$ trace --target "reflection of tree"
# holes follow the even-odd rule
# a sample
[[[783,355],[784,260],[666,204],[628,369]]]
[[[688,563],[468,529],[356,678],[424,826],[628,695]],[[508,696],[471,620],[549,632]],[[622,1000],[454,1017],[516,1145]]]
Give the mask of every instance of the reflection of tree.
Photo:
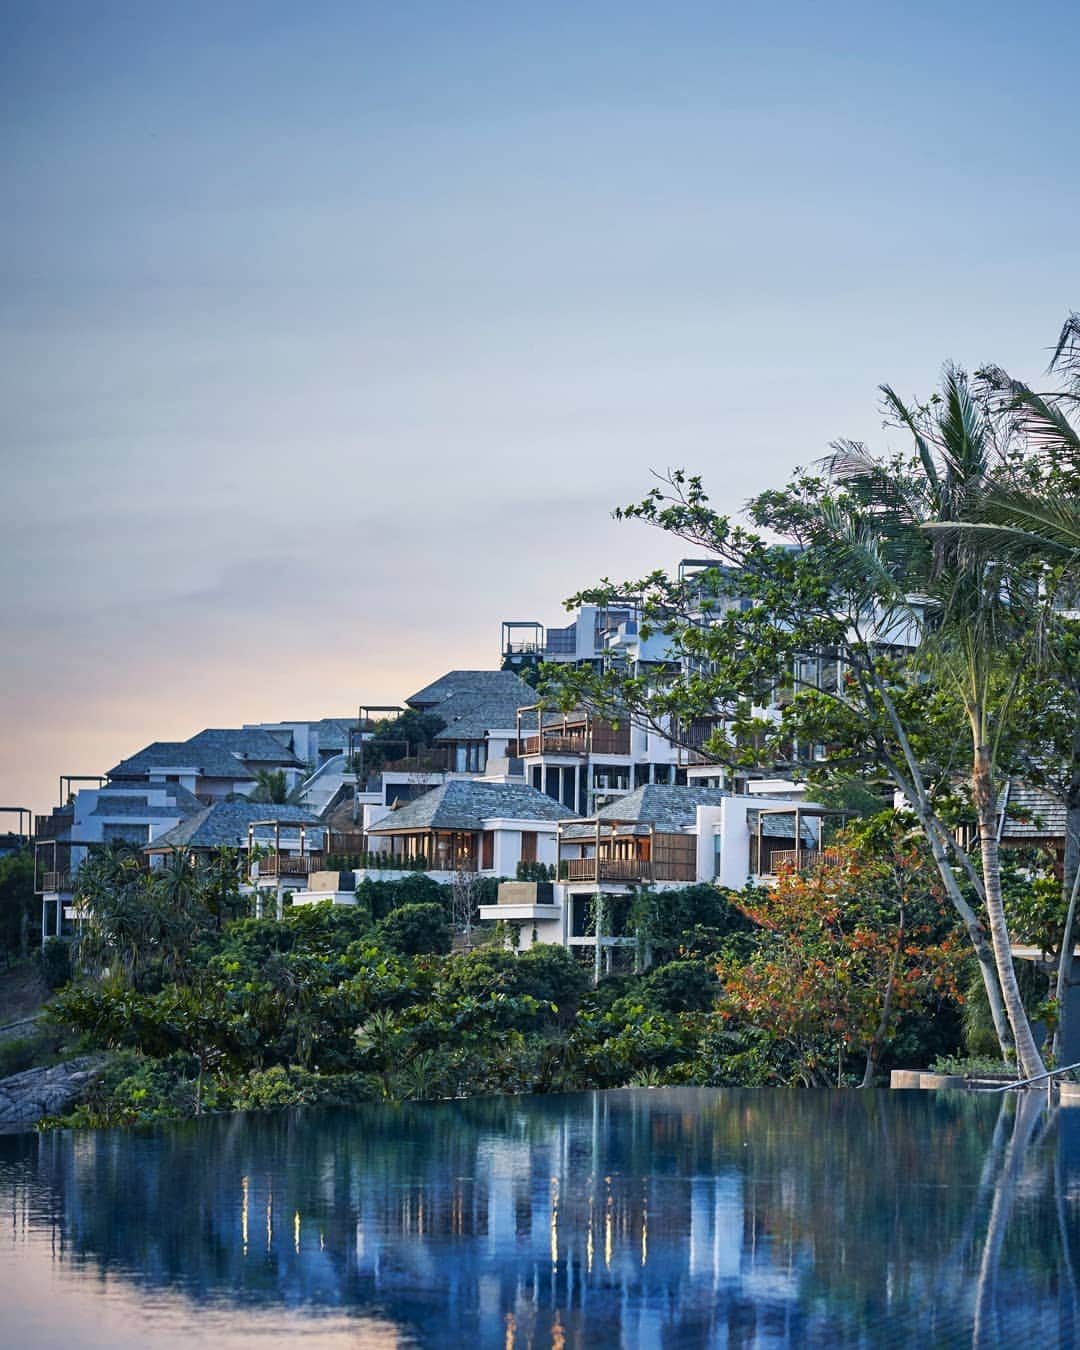
[[[76,1258],[143,1284],[256,1304],[380,1309],[429,1345],[504,1346],[508,1318],[538,1346],[553,1341],[556,1318],[566,1343],[755,1343],[897,1344],[931,1344],[971,1330],[976,1277],[993,1262],[1023,1294],[1024,1316],[1045,1331],[1056,1328],[1062,1233],[1076,1228],[1075,1212],[1054,1205],[1054,1170],[1042,1135],[996,1132],[997,1102],[969,1095],[660,1089],[555,1097],[507,1098],[207,1119],[152,1133],[59,1133],[0,1143],[0,1163],[23,1160],[26,1183],[50,1192],[61,1236]],[[977,1247],[996,1178],[986,1247]],[[1017,1184],[1025,1199],[1005,1228]],[[1011,1302],[1004,1313],[1007,1332],[1018,1316]],[[944,1269],[956,1275],[942,1299]]]

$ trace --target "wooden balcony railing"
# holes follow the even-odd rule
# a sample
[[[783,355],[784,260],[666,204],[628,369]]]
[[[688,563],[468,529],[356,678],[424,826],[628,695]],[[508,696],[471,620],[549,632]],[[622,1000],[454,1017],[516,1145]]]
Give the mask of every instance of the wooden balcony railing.
[[[839,866],[846,860],[844,850],[803,848],[798,850],[774,850],[768,859],[769,872],[762,875],[778,875],[785,870],[811,870],[821,867]]]
[[[596,724],[590,729],[581,728],[565,732],[561,730],[545,730],[542,737],[538,734],[524,735],[508,743],[507,756],[519,757],[543,753],[571,755],[585,757],[591,754],[607,754],[628,755],[630,751],[630,731],[628,726],[613,728],[605,724]]]
[[[259,877],[280,876],[306,877],[313,871],[323,870],[323,855],[319,853],[308,853],[302,856],[297,855],[271,854],[258,859]]]
[[[657,881],[685,881],[689,883],[696,880],[696,867],[692,862],[681,860],[655,860],[632,858],[599,858],[599,875],[597,875],[597,858],[565,859],[560,863],[560,879],[569,882],[598,882],[643,883]]]

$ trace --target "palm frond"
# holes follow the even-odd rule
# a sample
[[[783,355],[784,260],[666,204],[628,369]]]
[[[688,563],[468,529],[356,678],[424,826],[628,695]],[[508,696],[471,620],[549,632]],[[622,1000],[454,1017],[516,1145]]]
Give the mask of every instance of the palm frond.
[[[992,388],[1009,399],[1015,428],[1035,451],[1063,454],[1078,461],[1080,468],[1080,433],[1050,395],[1039,394],[1022,382],[1013,379],[999,367],[989,367],[982,372],[984,381]],[[1080,378],[1080,352],[1077,358],[1077,374]]]
[[[1073,311],[1064,322],[1054,353],[1048,368],[1050,372],[1057,370],[1064,373],[1068,382],[1076,392],[1080,393],[1080,313]]]
[[[972,519],[965,521],[944,521],[927,524],[922,528],[938,537],[961,542],[969,542],[986,550],[992,550],[1017,561],[1043,561],[1071,566],[1080,565],[1080,503],[1074,498],[1052,497],[996,484],[984,497]]]
[[[926,477],[935,492],[939,490],[940,484],[938,472],[931,446],[920,428],[914,415],[890,386],[884,383],[879,388],[884,397],[887,407],[911,433]]]

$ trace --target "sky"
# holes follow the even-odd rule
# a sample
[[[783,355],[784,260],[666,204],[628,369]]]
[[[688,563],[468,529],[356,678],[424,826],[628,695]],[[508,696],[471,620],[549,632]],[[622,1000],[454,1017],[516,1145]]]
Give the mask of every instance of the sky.
[[[1069,93],[1080,61],[1080,14],[1073,3],[805,3],[427,3],[6,1],[0,8],[0,456],[4,488],[0,535],[0,804],[52,809],[59,774],[98,774],[153,739],[183,739],[204,727],[349,714],[360,703],[395,703],[449,668],[497,666],[502,619],[564,623],[562,600],[601,577],[630,578],[678,559],[679,548],[645,525],[612,521],[611,508],[642,497],[654,472],[681,465],[702,474],[717,508],[733,511],[844,436],[887,447],[876,386],[887,380],[906,396],[929,393],[944,361],[994,362],[1034,379],[1068,310],[1080,307],[1080,160]]]

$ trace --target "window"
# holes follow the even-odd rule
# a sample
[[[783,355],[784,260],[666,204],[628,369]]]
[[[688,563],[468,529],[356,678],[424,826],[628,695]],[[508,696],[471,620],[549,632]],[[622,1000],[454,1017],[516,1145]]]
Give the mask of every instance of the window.
[[[535,863],[537,859],[537,846],[538,836],[536,831],[521,831],[521,862]]]
[[[484,831],[482,837],[482,856],[481,867],[486,870],[494,867],[494,831]]]

